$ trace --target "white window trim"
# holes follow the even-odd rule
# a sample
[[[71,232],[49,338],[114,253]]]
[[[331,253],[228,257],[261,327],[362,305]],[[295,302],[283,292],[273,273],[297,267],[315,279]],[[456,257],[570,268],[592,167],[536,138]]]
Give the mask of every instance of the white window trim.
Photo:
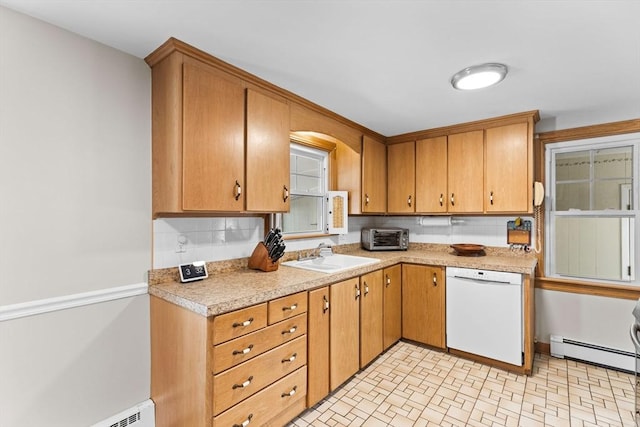
[[[283,236],[296,236],[314,234],[327,234],[324,225],[326,221],[325,214],[326,209],[325,208],[326,203],[325,196],[327,192],[328,184],[328,172],[329,152],[319,149],[306,146],[295,142],[290,142],[290,154],[295,154],[297,153],[304,154],[322,161],[323,174],[321,182],[321,187],[322,187],[318,193],[299,192],[292,188],[290,192],[291,195],[297,195],[317,197],[321,199],[322,208],[321,209],[319,221],[318,230],[314,231],[305,231],[287,232],[283,230]],[[277,214],[281,216],[277,221],[282,225],[282,214]]]
[[[632,285],[640,285],[640,275],[636,272],[640,266],[640,237],[636,231],[640,215],[640,132],[627,134],[554,143],[550,143],[545,146],[545,157],[547,161],[545,176],[547,185],[547,197],[545,203],[545,254],[545,271],[547,277],[578,280],[586,282]],[[633,155],[632,173],[633,181],[632,192],[633,204],[632,209],[627,211],[612,211],[604,210],[560,212],[551,211],[555,205],[555,158],[554,154],[558,153],[593,150],[618,147],[623,145],[631,146]],[[585,217],[604,217],[631,218],[629,231],[633,237],[633,244],[628,255],[628,261],[633,260],[631,280],[606,280],[562,275],[555,273],[555,239],[554,218],[558,216]]]

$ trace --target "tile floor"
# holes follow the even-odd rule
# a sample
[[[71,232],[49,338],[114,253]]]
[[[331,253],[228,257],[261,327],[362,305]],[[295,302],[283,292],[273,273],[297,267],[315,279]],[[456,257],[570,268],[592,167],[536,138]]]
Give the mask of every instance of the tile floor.
[[[401,341],[324,400],[291,422],[288,427],[327,426],[394,426],[519,426],[635,426],[633,415],[633,375],[576,362],[536,354],[533,376],[528,377],[518,375]]]

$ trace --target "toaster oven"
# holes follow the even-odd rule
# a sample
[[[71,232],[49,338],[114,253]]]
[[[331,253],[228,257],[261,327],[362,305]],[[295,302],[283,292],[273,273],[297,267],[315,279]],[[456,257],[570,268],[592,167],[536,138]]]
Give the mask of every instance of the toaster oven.
[[[364,249],[372,251],[401,250],[407,250],[409,243],[409,230],[405,228],[363,228],[361,231],[361,244]]]

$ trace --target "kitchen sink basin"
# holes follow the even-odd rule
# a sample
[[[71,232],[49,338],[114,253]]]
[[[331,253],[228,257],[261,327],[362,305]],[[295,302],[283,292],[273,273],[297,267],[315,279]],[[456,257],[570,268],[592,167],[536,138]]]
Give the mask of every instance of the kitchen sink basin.
[[[309,270],[325,273],[335,273],[344,271],[349,269],[377,263],[380,262],[380,259],[340,254],[334,254],[332,255],[325,256],[299,261],[291,261],[283,262],[282,265]]]

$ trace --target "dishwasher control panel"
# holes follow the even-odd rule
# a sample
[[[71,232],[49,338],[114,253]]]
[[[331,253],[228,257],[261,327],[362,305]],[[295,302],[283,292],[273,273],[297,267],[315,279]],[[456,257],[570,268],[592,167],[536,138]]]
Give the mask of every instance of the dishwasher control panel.
[[[522,275],[518,273],[497,271],[455,267],[446,267],[446,277],[454,277],[498,283],[521,284],[522,280]]]

